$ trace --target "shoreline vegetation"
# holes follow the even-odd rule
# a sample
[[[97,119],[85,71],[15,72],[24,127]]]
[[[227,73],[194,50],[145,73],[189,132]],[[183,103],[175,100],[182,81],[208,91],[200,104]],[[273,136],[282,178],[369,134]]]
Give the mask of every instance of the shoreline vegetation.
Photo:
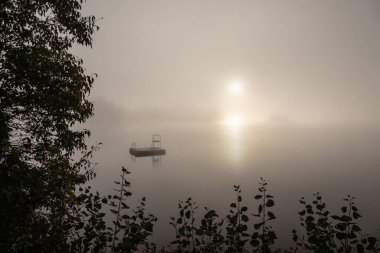
[[[98,192],[92,194],[89,186],[85,189],[79,188],[80,193],[79,198],[86,199],[85,206],[78,210],[80,214],[78,230],[70,243],[73,251],[80,252],[176,252],[186,253],[217,252],[282,252],[286,253],[295,252],[380,252],[380,243],[379,239],[361,230],[359,220],[361,216],[355,204],[355,197],[348,195],[344,198],[340,213],[333,214],[327,209],[327,205],[319,193],[314,194],[313,200],[299,199],[302,209],[297,213],[301,227],[301,230],[292,229],[293,246],[286,248],[277,247],[278,238],[271,225],[277,219],[273,209],[276,198],[268,193],[268,183],[261,177],[257,193],[253,198],[257,201],[257,206],[253,208],[245,206],[241,194],[242,190],[238,184],[233,186],[236,197],[229,207],[230,209],[227,215],[221,216],[214,210],[204,207],[203,216],[199,221],[195,217],[199,207],[191,198],[178,202],[178,212],[176,217],[170,217],[170,224],[175,232],[175,236],[170,244],[159,248],[148,238],[154,234],[154,225],[157,221],[156,217],[145,210],[146,200],[144,196],[137,207],[133,209],[128,205],[128,198],[133,194],[128,190],[130,183],[126,178],[130,172],[123,167],[121,173],[120,181],[114,181],[116,187],[115,194],[102,197]],[[112,225],[108,226],[105,221],[107,206],[114,217]]]

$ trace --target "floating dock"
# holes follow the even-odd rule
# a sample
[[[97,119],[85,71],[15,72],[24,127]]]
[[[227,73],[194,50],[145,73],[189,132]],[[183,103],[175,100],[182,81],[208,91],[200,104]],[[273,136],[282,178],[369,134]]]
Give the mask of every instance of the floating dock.
[[[130,154],[136,157],[153,156],[161,155],[165,155],[166,154],[166,150],[161,148],[154,148],[150,147],[142,148],[132,148],[132,146],[129,150]]]
[[[145,147],[137,148],[134,142],[129,150],[129,153],[133,156],[138,157],[157,156],[165,155],[166,154],[166,150],[162,148],[161,147],[161,136],[159,135],[152,135],[152,142],[151,147]]]

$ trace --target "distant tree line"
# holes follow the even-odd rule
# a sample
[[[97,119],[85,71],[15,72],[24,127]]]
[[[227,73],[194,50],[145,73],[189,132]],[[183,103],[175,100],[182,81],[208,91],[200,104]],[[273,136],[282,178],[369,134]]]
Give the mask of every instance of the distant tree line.
[[[178,204],[178,217],[171,217],[170,222],[176,232],[172,244],[159,249],[150,240],[157,218],[145,210],[145,198],[135,207],[129,207],[128,198],[131,194],[127,177],[129,172],[123,167],[120,180],[115,182],[117,188],[114,195],[102,196],[87,184],[96,176],[91,158],[97,147],[87,147],[86,140],[91,131],[73,129],[74,124],[83,123],[93,115],[93,105],[88,99],[95,76],[86,74],[82,60],[71,53],[70,49],[75,45],[92,46],[92,36],[98,28],[95,16],[81,16],[82,0],[2,0],[0,4],[0,252],[196,252],[380,252],[379,240],[363,232],[356,221],[361,217],[352,197],[348,195],[339,214],[331,215],[326,209],[326,205],[318,193],[310,204],[304,199],[299,200],[304,208],[298,213],[303,231],[293,231],[294,248],[276,249],[277,235],[270,225],[276,217],[273,211],[274,197],[267,193],[267,184],[263,179],[255,197],[259,204],[253,216],[248,211],[248,207],[243,204],[240,186],[233,186],[237,197],[230,207],[230,212],[222,218],[213,210],[205,208],[204,216],[199,222],[195,220],[197,205],[191,198]],[[114,217],[112,224],[106,222],[110,214]],[[80,159],[74,160],[74,154],[82,154]]]

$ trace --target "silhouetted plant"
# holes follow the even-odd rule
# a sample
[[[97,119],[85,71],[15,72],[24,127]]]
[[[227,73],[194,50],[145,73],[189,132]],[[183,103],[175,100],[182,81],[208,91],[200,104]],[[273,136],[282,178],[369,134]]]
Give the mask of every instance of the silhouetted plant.
[[[145,245],[145,251],[151,252],[155,250],[155,245],[151,243],[147,242],[147,238],[153,233],[153,226],[155,221],[156,223],[157,218],[151,214],[145,215],[145,202],[146,200],[144,196],[140,202],[139,206],[134,210],[132,216],[125,214],[121,216],[123,226],[121,231],[123,235],[116,247],[115,252],[126,252],[128,253],[137,250],[139,245]]]
[[[112,243],[110,247],[111,252],[131,252],[138,249],[138,245],[146,245],[148,236],[152,235],[154,222],[156,222],[157,218],[151,214],[145,215],[145,198],[142,198],[138,207],[132,211],[132,215],[128,214],[126,210],[130,209],[125,200],[133,194],[127,189],[130,185],[125,176],[131,172],[122,167],[121,181],[115,181],[115,185],[120,185],[119,189],[114,189],[117,193],[111,198],[109,195],[108,199],[110,200],[109,204],[111,207],[110,211],[116,216],[115,220],[113,222],[114,227],[112,233]],[[106,198],[102,200],[107,203],[108,202]],[[121,238],[119,235],[121,232]]]
[[[248,227],[246,224],[249,220],[248,216],[244,213],[249,209],[245,206],[241,207],[242,198],[241,195],[241,190],[239,185],[234,185],[234,190],[236,194],[236,202],[230,204],[230,209],[229,213],[226,217],[227,222],[226,231],[226,238],[227,252],[242,252],[245,244],[248,240],[249,234],[247,233]]]
[[[171,243],[177,246],[177,252],[195,252],[195,235],[196,229],[194,225],[195,218],[194,217],[195,209],[197,209],[196,201],[194,203],[190,197],[184,202],[180,200],[178,204],[179,214],[179,218],[171,217],[170,224],[174,227],[176,234],[176,240]]]
[[[222,228],[224,221],[224,219],[218,220],[219,216],[214,210],[209,210],[205,206],[206,213],[202,219],[200,227],[197,230],[197,234],[200,238],[196,238],[196,244],[199,246],[200,252],[218,252],[222,251],[225,238],[222,234]]]
[[[335,236],[340,243],[338,247],[338,252],[350,253],[353,252],[364,252],[365,248],[368,250],[376,250],[376,238],[361,234],[362,230],[356,222],[361,216],[358,209],[354,204],[355,197],[349,195],[343,199],[345,201],[346,205],[341,208],[342,214],[340,215],[336,215],[330,216],[338,223],[334,226],[336,230]]]
[[[70,252],[125,252],[142,251],[138,246],[144,247],[144,252],[155,252],[155,245],[146,240],[153,233],[153,226],[157,219],[156,217],[150,214],[146,214],[145,207],[145,198],[142,199],[136,209],[128,212],[129,208],[125,200],[132,194],[127,189],[130,185],[125,176],[130,173],[123,166],[121,176],[121,181],[114,181],[120,187],[114,190],[117,192],[113,196],[101,197],[98,192],[92,194],[90,185],[83,189],[81,186],[78,190],[79,194],[77,198],[78,205],[72,210],[76,210],[76,215],[69,217],[72,222],[70,226],[74,228],[70,233],[69,246]],[[111,206],[110,211],[115,217],[113,223],[113,227],[107,225],[105,221],[106,214],[103,211],[103,204],[107,204]]]
[[[366,249],[368,253],[369,252],[376,253],[380,252],[380,243],[378,239],[376,237],[370,236],[367,235],[365,238],[363,238],[361,242],[362,242],[363,248],[359,247],[358,250],[358,252],[365,252]]]
[[[268,224],[270,220],[276,219],[276,218],[273,212],[268,210],[273,207],[275,203],[272,195],[267,194],[267,183],[262,177],[261,180],[259,190],[260,193],[254,197],[257,200],[262,200],[258,207],[258,211],[257,214],[253,214],[253,216],[258,217],[259,221],[254,224],[254,228],[255,232],[252,234],[250,242],[254,249],[254,252],[272,252],[270,246],[274,244],[274,243],[277,238],[276,234]]]
[[[301,226],[305,228],[306,234],[299,238],[296,231],[293,229],[293,239],[297,244],[299,246],[307,250],[315,252],[334,252],[334,249],[336,249],[336,245],[334,241],[334,237],[335,231],[332,222],[329,218],[329,211],[326,210],[326,203],[322,199],[322,198],[319,193],[313,194],[315,198],[311,204],[306,203],[305,199],[301,198],[300,202],[305,208],[299,212],[301,222]]]
[[[125,198],[129,197],[133,194],[131,192],[127,191],[127,187],[129,187],[131,183],[126,180],[126,175],[130,173],[123,166],[121,177],[121,181],[114,181],[115,185],[120,185],[120,189],[114,189],[115,192],[117,192],[111,199],[109,205],[111,206],[110,210],[116,217],[113,223],[114,227],[113,230],[112,239],[111,252],[115,252],[116,244],[120,239],[118,235],[121,229],[127,229],[126,225],[122,223],[123,219],[130,217],[124,211],[130,208],[125,202]]]
[[[340,216],[334,215],[331,217],[339,223],[334,226],[337,230],[335,234],[336,238],[340,241],[341,246],[338,248],[339,252],[352,252],[353,248],[362,247],[358,239],[358,234],[362,229],[353,221],[361,217],[356,206],[354,206],[354,197],[348,195],[348,197],[343,199],[347,204],[341,208],[342,213]]]
[[[94,194],[90,191],[92,186],[89,186],[84,189],[83,188],[79,188],[80,193],[79,198],[83,198],[83,207],[80,212],[81,212],[81,219],[76,228],[77,231],[83,228],[83,236],[80,236],[79,239],[82,245],[80,245],[81,251],[86,252],[102,252],[106,249],[107,245],[111,238],[111,233],[104,220],[105,214],[102,210],[101,198],[98,192]]]

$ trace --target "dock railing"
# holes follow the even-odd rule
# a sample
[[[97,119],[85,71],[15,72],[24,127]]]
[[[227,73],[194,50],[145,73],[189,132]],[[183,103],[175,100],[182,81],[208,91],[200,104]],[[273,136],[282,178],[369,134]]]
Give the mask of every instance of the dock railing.
[[[161,135],[155,134],[153,135],[152,136],[152,142],[151,147],[154,148],[161,148]]]

